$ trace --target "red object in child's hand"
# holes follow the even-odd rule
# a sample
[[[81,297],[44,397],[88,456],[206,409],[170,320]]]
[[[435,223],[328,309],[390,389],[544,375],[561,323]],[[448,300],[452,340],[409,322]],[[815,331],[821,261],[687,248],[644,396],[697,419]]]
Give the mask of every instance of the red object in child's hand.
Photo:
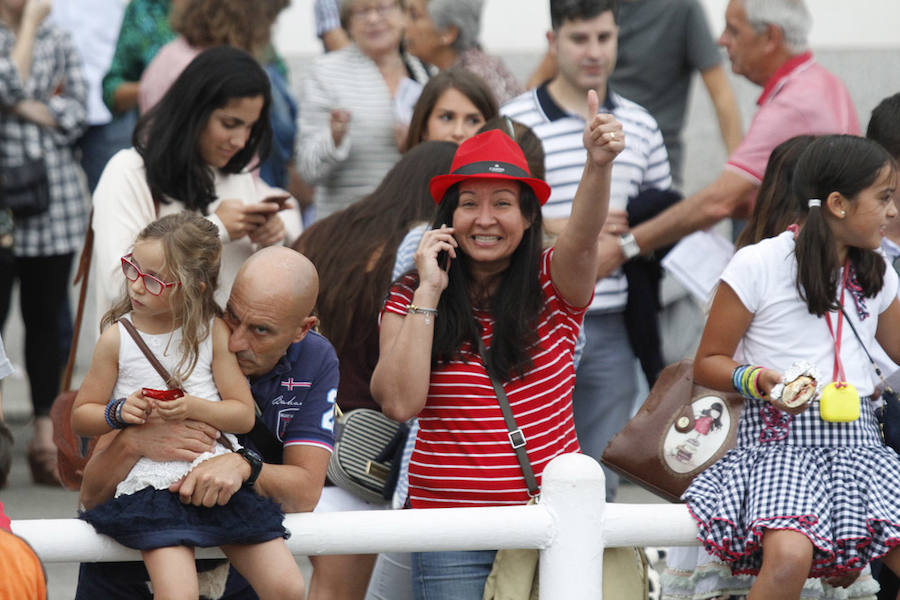
[[[161,390],[149,388],[142,388],[142,395],[149,398],[162,401],[169,401],[184,396],[184,392],[179,389],[173,389]]]

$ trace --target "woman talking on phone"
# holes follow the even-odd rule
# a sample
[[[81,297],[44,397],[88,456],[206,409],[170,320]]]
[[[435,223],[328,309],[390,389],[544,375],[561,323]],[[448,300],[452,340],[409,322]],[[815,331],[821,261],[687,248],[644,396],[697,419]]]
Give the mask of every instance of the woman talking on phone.
[[[217,47],[202,52],[188,65],[158,104],[138,121],[133,138],[133,148],[120,151],[107,163],[94,194],[93,228],[95,235],[93,260],[97,275],[97,312],[102,315],[116,300],[119,257],[125,254],[139,231],[159,217],[185,210],[200,212],[217,225],[224,245],[216,300],[222,306],[229,295],[232,282],[243,261],[260,247],[294,241],[301,231],[299,212],[294,208],[280,212],[288,195],[265,185],[248,172],[248,166],[267,156],[271,133],[269,128],[270,82],[264,70],[250,54],[231,47]]]
[[[521,148],[500,130],[487,131],[460,144],[448,175],[433,177],[430,188],[438,207],[434,228],[424,235],[415,256],[417,273],[406,275],[393,285],[382,314],[380,356],[371,381],[371,391],[386,415],[400,421],[419,416],[420,429],[409,469],[409,505],[416,508],[513,505],[526,503],[530,495],[510,442],[491,379],[500,381],[526,440],[526,451],[539,484],[543,468],[557,455],[579,451],[572,418],[573,352],[584,312],[592,297],[597,264],[597,241],[607,213],[612,161],[625,145],[621,125],[608,115],[597,115],[585,127],[586,166],[573,203],[573,215],[553,249],[542,250],[541,205],[549,198],[550,188],[544,181],[531,177]],[[493,551],[414,553],[412,561],[414,597],[481,598],[494,555]],[[600,102],[592,90],[587,99],[595,114]],[[479,341],[486,347],[483,361]]]

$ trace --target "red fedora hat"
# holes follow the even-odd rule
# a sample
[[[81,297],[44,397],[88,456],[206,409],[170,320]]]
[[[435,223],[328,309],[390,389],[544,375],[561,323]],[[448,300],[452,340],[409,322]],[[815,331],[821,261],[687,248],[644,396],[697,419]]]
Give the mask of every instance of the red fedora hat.
[[[435,202],[440,204],[448,188],[461,181],[468,179],[499,179],[519,181],[527,185],[533,190],[542,206],[547,200],[551,192],[550,186],[542,180],[531,176],[524,154],[519,145],[506,134],[499,130],[490,130],[468,139],[461,144],[455,154],[451,165],[450,174],[434,176],[430,182],[430,192]]]

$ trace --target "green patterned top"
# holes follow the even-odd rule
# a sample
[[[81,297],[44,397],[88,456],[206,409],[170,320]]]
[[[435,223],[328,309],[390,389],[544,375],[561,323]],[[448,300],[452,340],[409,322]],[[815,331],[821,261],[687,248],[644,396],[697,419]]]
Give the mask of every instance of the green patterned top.
[[[170,0],[131,0],[125,10],[115,51],[110,67],[102,82],[103,100],[109,109],[115,113],[113,101],[116,89],[124,82],[138,82],[144,70],[162,46],[175,38],[168,19]]]

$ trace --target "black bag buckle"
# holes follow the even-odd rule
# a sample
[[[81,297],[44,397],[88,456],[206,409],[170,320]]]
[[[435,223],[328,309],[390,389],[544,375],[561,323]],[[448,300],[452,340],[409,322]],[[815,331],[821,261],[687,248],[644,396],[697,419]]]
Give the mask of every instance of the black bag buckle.
[[[517,429],[508,433],[508,437],[512,447],[515,449],[526,446],[526,439],[521,429]]]

